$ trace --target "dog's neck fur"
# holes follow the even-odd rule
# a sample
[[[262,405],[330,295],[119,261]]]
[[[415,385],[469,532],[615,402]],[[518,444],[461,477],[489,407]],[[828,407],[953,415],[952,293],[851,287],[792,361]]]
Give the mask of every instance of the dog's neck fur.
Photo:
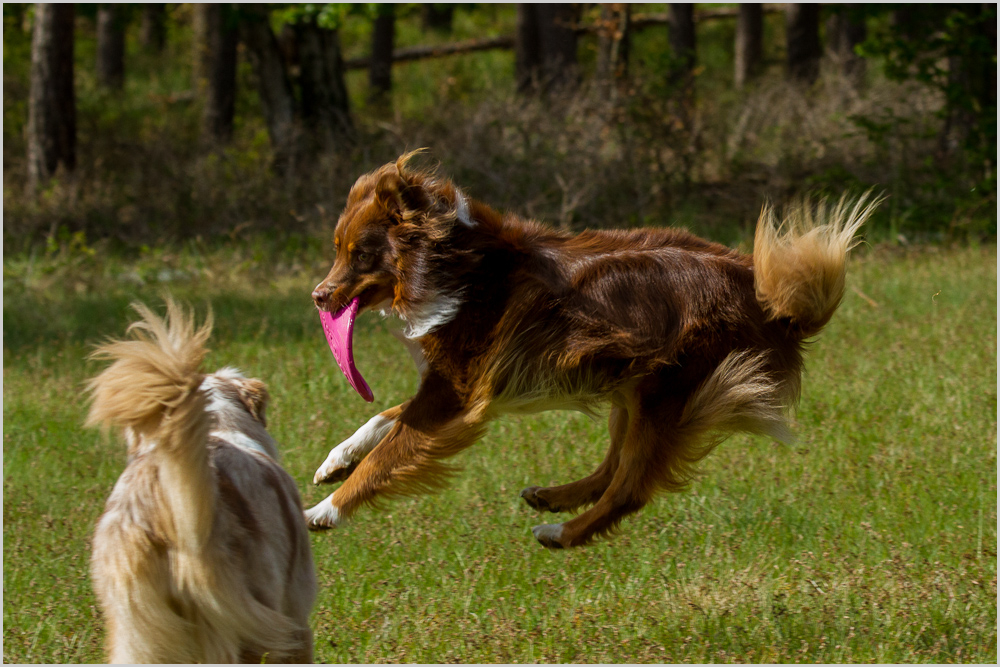
[[[392,231],[398,259],[396,289],[391,310],[406,323],[404,335],[411,340],[421,340],[439,332],[453,322],[470,300],[478,304],[487,303],[482,295],[474,295],[469,292],[491,291],[481,283],[499,284],[522,263],[539,258],[538,249],[545,239],[563,238],[567,235],[511,214],[501,214],[486,204],[466,196],[452,181],[432,174],[408,169],[405,164],[386,167],[358,182],[348,200],[360,202],[366,189],[393,212],[397,220]]]

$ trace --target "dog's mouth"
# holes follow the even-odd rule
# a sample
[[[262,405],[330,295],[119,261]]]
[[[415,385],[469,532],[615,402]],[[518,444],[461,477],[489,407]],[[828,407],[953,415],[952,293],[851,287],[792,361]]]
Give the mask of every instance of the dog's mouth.
[[[340,369],[350,384],[366,402],[372,402],[374,398],[372,391],[356,367],[353,355],[353,334],[355,321],[359,310],[360,298],[356,296],[349,304],[334,313],[320,310],[320,317],[329,346]]]

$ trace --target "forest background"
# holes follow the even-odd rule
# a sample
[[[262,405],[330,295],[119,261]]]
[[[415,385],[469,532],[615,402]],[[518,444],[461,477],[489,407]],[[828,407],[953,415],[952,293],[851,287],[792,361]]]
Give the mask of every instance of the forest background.
[[[569,228],[679,224],[728,243],[744,240],[766,198],[780,204],[800,193],[837,194],[874,187],[890,197],[868,232],[896,243],[989,238],[996,232],[996,18],[994,5],[348,5],[48,5],[42,22],[34,6],[7,3],[4,9],[4,255],[105,243],[128,252],[157,244],[263,235],[310,245],[328,233],[355,177],[413,148],[429,147],[431,159],[478,199]]]

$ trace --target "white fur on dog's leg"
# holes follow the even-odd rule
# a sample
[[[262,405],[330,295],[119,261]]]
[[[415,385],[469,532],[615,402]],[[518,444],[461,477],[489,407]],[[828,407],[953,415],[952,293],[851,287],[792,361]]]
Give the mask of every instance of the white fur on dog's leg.
[[[332,504],[332,494],[318,504],[304,512],[308,527],[313,530],[337,527],[341,521],[338,509]]]
[[[324,463],[318,468],[314,476],[314,484],[322,483],[337,472],[361,461],[385,436],[394,424],[396,420],[384,418],[380,413],[372,418],[349,438],[336,447],[332,449]]]
[[[323,464],[319,467],[314,475],[313,484],[320,484],[340,469],[348,467],[351,464],[345,460],[342,444],[332,450]]]
[[[533,536],[544,546],[548,548],[564,548],[560,541],[563,531],[563,524],[542,524],[532,528]]]

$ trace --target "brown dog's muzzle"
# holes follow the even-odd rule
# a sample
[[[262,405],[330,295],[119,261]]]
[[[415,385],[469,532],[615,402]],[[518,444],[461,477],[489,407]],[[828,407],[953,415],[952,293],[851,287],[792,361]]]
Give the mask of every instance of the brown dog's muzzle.
[[[333,291],[325,281],[318,284],[312,293],[312,297],[317,307],[321,310],[330,310],[330,302]]]
[[[343,294],[336,295],[340,298],[335,298],[334,296],[338,290],[324,279],[313,291],[313,301],[320,310],[325,310],[332,313],[336,308],[340,308],[345,305],[341,303],[333,303],[343,299]]]

